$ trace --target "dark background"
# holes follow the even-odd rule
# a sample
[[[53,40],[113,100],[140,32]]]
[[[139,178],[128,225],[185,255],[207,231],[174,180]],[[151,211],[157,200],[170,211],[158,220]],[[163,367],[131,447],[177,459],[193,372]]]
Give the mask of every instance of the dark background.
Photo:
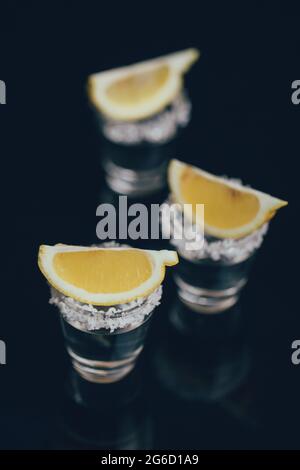
[[[251,360],[251,367],[244,383],[226,397],[216,401],[195,400],[196,393],[183,397],[169,390],[160,381],[152,360],[164,340],[184,350],[187,346],[183,339],[170,337],[167,316],[175,296],[170,278],[163,303],[153,325],[140,370],[144,386],[139,399],[149,409],[152,447],[176,449],[259,448],[298,448],[300,369],[291,364],[291,342],[300,337],[300,324],[298,300],[299,152],[298,139],[300,108],[291,103],[291,82],[299,78],[299,13],[292,4],[282,8],[275,2],[242,2],[235,4],[208,2],[153,3],[111,2],[109,6],[99,2],[10,2],[1,4],[0,78],[7,84],[7,105],[0,107],[0,126],[2,246],[0,338],[7,343],[7,366],[0,366],[0,448],[80,448],[66,438],[61,423],[65,421],[64,389],[68,368],[57,313],[48,303],[48,289],[36,265],[38,245],[60,242],[85,245],[95,242],[96,210],[104,183],[100,165],[101,147],[85,92],[86,77],[91,73],[190,47],[198,47],[203,55],[185,79],[193,105],[193,118],[179,143],[177,157],[215,173],[237,177],[256,188],[289,201],[272,222],[270,231],[260,252],[242,297],[240,314]],[[240,346],[215,334],[224,328],[216,321],[216,329],[198,343],[202,354],[220,353],[220,362],[229,360],[220,345],[237,350],[229,355],[239,358]],[[189,385],[192,391],[197,387],[192,380]],[[120,415],[112,411],[112,421]]]

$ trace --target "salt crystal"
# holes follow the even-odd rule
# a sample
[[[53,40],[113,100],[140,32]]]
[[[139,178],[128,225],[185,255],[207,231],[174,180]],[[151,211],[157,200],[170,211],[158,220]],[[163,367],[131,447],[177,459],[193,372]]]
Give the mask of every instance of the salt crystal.
[[[132,123],[115,121],[109,119],[101,120],[102,131],[106,138],[111,141],[116,143],[129,145],[138,144],[145,142],[159,144],[167,143],[175,136],[178,127],[184,127],[190,122],[191,108],[191,103],[185,93],[180,93],[170,105],[169,109],[165,110],[151,118],[146,120],[133,122]]]
[[[77,328],[89,331],[102,329],[107,329],[111,332],[121,328],[135,327],[144,321],[145,317],[149,315],[160,302],[162,294],[162,286],[159,286],[156,290],[146,297],[138,299],[128,303],[110,307],[98,307],[91,305],[82,303],[64,295],[51,287],[51,296],[49,303],[57,306],[65,320]]]

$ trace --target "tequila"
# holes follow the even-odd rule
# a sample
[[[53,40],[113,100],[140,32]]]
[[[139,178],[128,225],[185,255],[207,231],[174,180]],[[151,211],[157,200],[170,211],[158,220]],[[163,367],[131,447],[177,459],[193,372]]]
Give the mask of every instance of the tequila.
[[[96,383],[108,383],[117,381],[126,376],[134,368],[137,359],[143,349],[145,338],[151,317],[161,298],[162,288],[160,287],[147,297],[125,304],[112,307],[96,307],[78,302],[71,298],[65,296],[52,288],[52,296],[50,302],[58,307],[61,313],[61,319],[66,345],[74,370],[85,380]]]
[[[251,266],[256,252],[261,245],[268,228],[268,223],[263,226],[250,235],[240,239],[218,239],[197,233],[197,228],[191,224],[190,230],[184,230],[178,231],[178,224],[182,224],[182,217],[181,210],[175,205],[174,217],[171,221],[164,218],[162,211],[161,221],[163,233],[171,233],[170,243],[175,246],[180,257],[180,262],[175,273],[175,281],[178,288],[178,294],[181,300],[191,308],[204,313],[217,313],[232,307],[238,300],[242,289],[246,284]],[[193,244],[193,249],[188,249],[192,241],[184,238],[186,232],[195,234],[195,240]],[[176,233],[182,233],[181,239],[176,237]]]
[[[39,267],[51,286],[51,297],[50,302],[60,310],[67,351],[77,374],[88,382],[99,383],[115,382],[126,376],[134,368],[136,361],[142,350],[150,319],[162,296],[162,284],[166,266],[174,266],[179,262],[176,251],[135,249],[128,246],[108,243],[103,245],[87,247],[59,244],[53,246],[41,245],[39,249],[38,260]]]
[[[191,105],[184,90],[184,76],[199,57],[198,49],[188,49],[138,63],[93,74],[89,78],[88,94],[92,105],[95,111],[105,143],[102,159],[108,185],[112,190],[122,194],[140,196],[150,195],[158,192],[165,186],[167,161],[174,156],[173,145],[181,129],[189,123],[190,117]]]
[[[169,180],[171,193],[167,202],[170,210],[161,212],[163,234],[170,235],[170,241],[177,249],[182,259],[175,279],[180,297],[186,304],[205,313],[217,313],[232,307],[237,301],[243,287],[246,283],[254,255],[260,247],[268,228],[268,222],[280,208],[286,206],[287,202],[243,185],[241,181],[213,175],[196,167],[173,159],[169,166]],[[173,215],[172,221],[167,216],[172,209]],[[174,200],[177,204],[172,204]]]
[[[174,157],[176,147],[176,143],[182,129],[189,123],[191,111],[191,104],[185,93],[181,93],[170,105],[161,112],[149,119],[132,122],[118,122],[107,118],[95,109],[98,124],[103,137],[102,154],[102,164],[105,171],[106,181],[110,189],[118,193],[134,196],[145,196],[157,193],[165,187],[167,166],[170,159]]]

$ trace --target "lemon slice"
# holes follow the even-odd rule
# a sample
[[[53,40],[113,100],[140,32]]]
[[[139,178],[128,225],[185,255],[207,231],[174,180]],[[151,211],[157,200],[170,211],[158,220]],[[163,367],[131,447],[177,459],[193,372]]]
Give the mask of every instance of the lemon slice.
[[[219,238],[240,238],[250,234],[273,217],[278,209],[286,205],[287,202],[221,177],[217,177],[198,168],[184,163],[177,160],[172,160],[169,165],[168,176],[169,184],[173,198],[178,204],[191,204],[193,221],[196,221],[196,204],[204,204],[204,228],[206,234]]]
[[[54,246],[42,245],[39,250],[38,261],[39,267],[50,284],[60,292],[81,302],[89,304],[106,306],[129,302],[137,298],[147,296],[161,284],[165,275],[165,266],[171,266],[178,263],[178,257],[176,252],[167,250],[157,251],[136,249],[128,247],[104,248],[73,246],[59,244]]]
[[[189,49],[175,53],[129,66],[114,69],[94,74],[89,77],[88,88],[89,97],[94,106],[100,110],[103,114],[115,120],[124,121],[130,121],[144,119],[149,117],[160,111],[172,102],[182,88],[183,82],[183,75],[198,58],[199,52],[195,49]]]

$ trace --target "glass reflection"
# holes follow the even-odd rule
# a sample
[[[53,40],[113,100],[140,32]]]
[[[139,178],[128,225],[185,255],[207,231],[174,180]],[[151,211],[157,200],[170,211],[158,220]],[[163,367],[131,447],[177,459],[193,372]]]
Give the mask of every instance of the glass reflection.
[[[167,389],[178,396],[186,400],[202,400],[212,402],[219,401],[234,391],[244,382],[250,370],[251,362],[251,357],[245,332],[243,327],[240,303],[225,312],[217,314],[204,314],[191,310],[177,298],[174,304],[169,311],[168,324],[160,339],[157,349],[153,351],[153,363],[155,372],[161,384]]]
[[[70,376],[59,419],[59,432],[53,447],[61,449],[98,449],[123,450],[150,449],[152,445],[152,421],[145,402],[138,372],[135,371],[121,381],[111,384],[92,384],[82,379],[72,371]]]

